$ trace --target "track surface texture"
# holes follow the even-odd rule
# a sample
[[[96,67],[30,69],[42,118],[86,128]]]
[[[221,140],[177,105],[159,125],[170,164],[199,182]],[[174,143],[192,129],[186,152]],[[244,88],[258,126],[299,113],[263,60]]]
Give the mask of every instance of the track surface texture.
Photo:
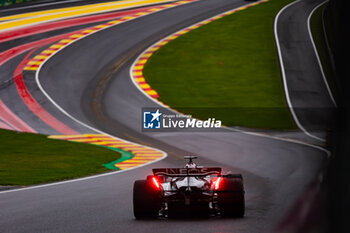
[[[39,83],[55,103],[76,119],[95,128],[115,136],[158,148],[167,152],[169,156],[161,161],[151,165],[110,175],[53,185],[0,193],[0,232],[244,232],[271,233],[282,218],[311,181],[315,180],[321,171],[327,156],[323,150],[304,144],[290,142],[269,137],[254,135],[229,129],[223,132],[207,133],[147,133],[141,132],[141,107],[160,107],[136,88],[130,78],[129,71],[133,62],[142,51],[163,37],[192,24],[225,11],[247,4],[243,0],[202,0],[192,3],[162,11],[114,26],[77,41],[59,52],[45,63],[38,74]],[[244,174],[246,197],[246,216],[241,219],[226,219],[216,218],[136,221],[133,216],[132,207],[132,188],[134,180],[146,178],[153,167],[182,167],[184,163],[183,156],[191,153],[198,155],[200,165],[222,166],[225,170]],[[40,133],[52,134],[53,129],[46,126],[28,111],[18,95],[15,86],[10,84],[0,90],[0,97],[11,109]],[[85,127],[58,110],[41,91],[34,79],[34,72],[25,71],[24,78],[32,94],[44,108],[61,121],[81,133],[90,133],[94,131]],[[319,102],[324,99],[326,108],[331,105],[318,75],[310,71],[304,78],[312,80],[306,84],[288,85],[293,99],[298,99],[296,91],[300,85],[307,89],[309,84],[319,91]],[[292,19],[299,19],[298,14],[307,15],[320,1],[304,1],[306,7],[297,3],[289,14],[294,14]],[[287,69],[297,61],[291,54],[284,55]],[[7,70],[12,70],[24,55],[20,58],[14,59],[7,63]],[[289,39],[297,35],[305,40],[309,40],[309,35],[302,31],[296,31]],[[279,32],[280,36],[291,33],[287,31]],[[317,64],[310,63],[308,67],[318,67]],[[303,55],[314,52],[304,50]],[[292,46],[299,48],[300,43]]]
[[[336,104],[330,91],[316,55],[309,34],[308,20],[310,13],[316,6],[325,1],[305,0],[300,1],[296,1],[289,5],[279,16],[276,27],[276,33],[278,37],[282,59],[281,63],[284,67],[286,83],[290,98],[290,102],[302,127],[313,136],[320,137],[320,132],[324,132],[333,125],[333,115]]]

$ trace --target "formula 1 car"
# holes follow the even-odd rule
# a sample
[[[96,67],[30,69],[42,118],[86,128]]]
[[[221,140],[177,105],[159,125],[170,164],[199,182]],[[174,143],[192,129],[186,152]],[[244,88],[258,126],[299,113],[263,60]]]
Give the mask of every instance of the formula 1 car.
[[[211,216],[234,217],[243,217],[245,210],[245,204],[243,179],[241,174],[235,174],[221,175],[221,167],[201,167],[196,165],[193,161],[197,156],[185,156],[189,161],[184,168],[159,168],[153,169],[153,175],[147,176],[147,180],[139,180],[135,181],[133,189],[133,205],[134,215],[136,219],[145,219],[161,217],[179,217],[196,216],[207,217]]]

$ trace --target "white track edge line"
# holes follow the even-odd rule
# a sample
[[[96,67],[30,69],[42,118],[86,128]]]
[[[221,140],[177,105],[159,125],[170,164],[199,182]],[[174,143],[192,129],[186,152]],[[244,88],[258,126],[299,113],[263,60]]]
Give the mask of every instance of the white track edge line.
[[[101,31],[118,25],[125,22],[140,18],[144,16],[140,16],[133,19],[127,20],[109,27],[101,29],[79,38],[66,45],[52,54],[45,60],[41,63],[38,69],[35,73],[35,79],[38,86],[40,90],[51,103],[59,110],[68,117],[77,123],[89,129],[98,133],[106,135],[116,139],[145,147],[159,151],[163,153],[163,157],[153,161],[134,167],[123,170],[120,170],[112,172],[96,175],[80,178],[64,181],[57,182],[41,185],[36,185],[28,187],[8,190],[4,191],[0,191],[0,195],[2,194],[14,192],[23,191],[41,188],[63,184],[71,183],[81,181],[92,179],[124,172],[147,166],[154,163],[165,159],[168,155],[167,153],[159,149],[148,146],[143,145],[113,136],[109,134],[92,127],[80,121],[72,116],[59,105],[50,97],[42,86],[39,79],[39,73],[43,65],[55,55],[62,50],[72,44],[86,37]],[[154,14],[160,11],[155,11],[157,12],[152,12],[146,15],[145,16]],[[170,7],[161,10],[170,9],[174,7]],[[191,3],[198,1],[188,2]]]
[[[279,60],[282,76],[284,90],[287,103],[293,118],[299,129],[303,131],[306,135],[319,141],[325,142],[325,140],[314,135],[308,132],[302,125],[299,121],[294,111],[293,106],[290,99],[287,82],[284,65],[284,63],[283,59],[279,42],[278,34],[277,29],[277,24],[279,17],[282,13],[284,10],[293,5],[300,2],[302,0],[297,0],[291,3],[290,3],[282,8],[278,13],[275,18],[274,23],[274,32],[276,45],[278,53]]]
[[[195,26],[213,18],[238,9],[244,7],[251,5],[253,3],[249,3],[244,5],[236,7],[208,18],[200,21],[189,26],[183,28],[173,33],[172,33],[164,38],[152,44],[143,51],[136,59],[131,66],[129,71],[129,75],[133,83],[141,93],[143,93],[147,98],[151,100],[155,103],[173,112],[178,114],[183,115],[183,113],[176,111],[178,110],[173,109],[169,106],[168,106],[154,98],[147,94],[136,82],[133,77],[133,70],[136,65],[137,61],[149,50],[156,45],[160,43],[170,37],[188,28]],[[265,0],[261,0],[256,2],[256,3],[265,2]]]
[[[99,178],[101,177],[113,175],[129,171],[155,163],[164,159],[167,157],[167,153],[166,156],[139,166],[134,167],[123,170],[121,170],[95,175],[79,178],[63,181],[39,185],[29,186],[30,187],[19,188],[2,191],[0,191],[0,195],[3,194],[30,190],[42,188],[59,185],[64,184],[72,183],[82,181]],[[156,150],[160,151],[159,149]],[[106,135],[110,136],[107,134],[106,134]]]
[[[129,171],[155,163],[164,159],[167,157],[167,153],[161,150],[154,148],[150,147],[149,148],[157,150],[162,152],[164,156],[161,158],[145,164],[135,167],[124,170],[120,170],[112,172],[80,178],[52,183],[42,185],[38,185],[22,188],[3,191],[0,192],[0,196],[2,194],[36,189],[42,188],[64,184],[82,181],[93,179],[105,176],[113,175],[119,173]],[[55,102],[52,99],[45,91],[42,87],[39,80],[39,72],[44,63],[52,57],[57,53],[62,50],[69,45],[86,37],[93,34],[108,28],[104,28],[100,30],[89,34],[83,37],[79,38],[75,40],[71,43],[63,47],[59,50],[54,53],[46,60],[41,64],[36,72],[35,79],[37,84],[39,88],[52,104],[74,121],[96,132],[118,139],[118,138],[103,132],[88,125],[80,121],[73,117],[62,108]],[[239,130],[235,130],[243,133],[252,135],[260,137],[264,137],[282,141],[308,146],[322,151],[326,153],[329,157],[330,152],[324,148],[311,144],[293,140],[276,137],[255,133],[248,132]],[[169,108],[163,104],[155,100],[145,93],[136,85],[142,93],[156,103],[161,105],[173,111],[175,110]],[[119,139],[124,141],[129,142],[129,141],[123,139]],[[231,10],[241,8],[238,7]],[[154,12],[147,15],[149,15],[157,12]],[[134,64],[130,67],[133,68]],[[126,23],[131,20],[127,20]],[[141,144],[133,143],[137,145]],[[152,47],[150,46],[147,50]],[[148,147],[143,145],[140,146]],[[234,130],[229,128],[228,128],[230,130]],[[209,19],[213,17],[207,18]],[[113,25],[112,27],[117,25]],[[134,63],[137,61],[136,59]]]
[[[326,78],[326,76],[323,69],[322,63],[320,59],[319,54],[314,41],[311,29],[311,18],[315,11],[324,4],[328,2],[328,0],[326,0],[315,7],[312,11],[308,17],[308,30],[311,41],[319,66],[322,76],[324,82],[330,98],[335,107],[337,107],[337,104],[335,100],[331,90],[329,86],[329,84]]]
[[[131,66],[129,71],[129,75],[133,83],[139,91],[149,99],[160,106],[169,110],[175,113],[183,115],[183,113],[176,111],[178,110],[173,109],[144,92],[141,88],[136,82],[133,77],[133,70],[135,66],[137,61],[150,49],[154,46],[179,32],[183,31],[185,29],[196,25],[207,20],[226,13],[245,6],[247,5],[242,5],[244,6],[237,7],[227,11],[211,17],[194,24],[179,30],[179,31],[175,32],[164,38],[154,43],[144,50],[136,59]],[[330,151],[320,146],[304,142],[297,140],[290,139],[278,137],[257,133],[235,129],[233,129],[229,127],[224,127],[230,131],[240,132],[245,134],[252,135],[260,137],[264,137],[276,140],[307,146],[320,150],[327,154],[327,157],[331,156],[330,155]]]

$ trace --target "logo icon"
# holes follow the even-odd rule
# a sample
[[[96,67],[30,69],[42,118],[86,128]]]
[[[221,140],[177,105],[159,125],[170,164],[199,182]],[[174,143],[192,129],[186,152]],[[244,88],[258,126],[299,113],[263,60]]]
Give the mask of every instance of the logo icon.
[[[161,117],[162,113],[158,111],[160,110],[158,108],[157,111],[144,111],[143,114],[143,128],[146,129],[160,129],[161,127]]]

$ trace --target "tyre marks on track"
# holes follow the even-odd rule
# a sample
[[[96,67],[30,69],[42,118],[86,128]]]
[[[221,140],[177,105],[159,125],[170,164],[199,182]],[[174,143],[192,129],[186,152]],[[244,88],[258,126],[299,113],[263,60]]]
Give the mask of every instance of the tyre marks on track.
[[[51,138],[61,139],[71,141],[87,143],[106,147],[110,149],[116,149],[126,151],[131,153],[133,157],[122,161],[118,161],[113,165],[117,169],[124,170],[133,168],[155,162],[167,156],[165,153],[156,149],[130,142],[117,138],[102,134],[80,134],[77,132],[62,129],[62,125],[58,122],[55,122],[55,118],[47,115],[42,109],[38,112],[32,108],[34,103],[34,108],[39,109],[39,106],[36,106],[34,98],[31,98],[29,91],[25,87],[22,74],[23,71],[38,71],[45,62],[47,60],[62,49],[76,41],[89,35],[124,22],[162,10],[173,7],[196,1],[197,0],[185,0],[145,9],[126,16],[121,17],[102,24],[84,29],[70,34],[65,37],[59,38],[61,39],[30,59],[29,58],[36,49],[31,50],[26,57],[16,69],[15,81],[19,91],[23,93],[22,97],[24,101],[35,114],[39,116],[39,118],[62,134],[49,136]],[[42,118],[43,113],[46,116]],[[46,120],[50,118],[50,122]]]
[[[52,45],[47,49],[43,51],[32,59],[31,58],[23,70],[31,70],[36,71],[40,66],[43,63],[50,57],[63,48],[76,41],[87,36],[97,32],[104,29],[114,26],[127,21],[159,11],[169,8],[174,7],[196,1],[197,0],[185,0],[150,8],[146,9],[142,11],[119,18],[115,20],[112,20],[106,23],[91,27],[80,31]]]
[[[44,61],[60,50],[60,49],[81,38],[96,32],[123,22],[156,12],[165,9],[196,1],[197,0],[187,0],[183,1],[179,1],[162,5],[158,5],[151,7],[147,7],[118,13],[114,19],[106,23],[85,29],[48,38],[15,47],[0,54],[0,65],[1,65],[18,55],[29,50],[31,54],[35,51],[34,50],[47,44],[53,43],[58,40],[60,40],[29,60],[30,56],[26,56],[26,59],[17,67],[14,78],[17,89],[24,102],[32,112],[47,124],[55,129],[59,132],[65,134],[75,134],[76,132],[56,119],[40,106],[27,89],[23,80],[23,75],[20,71],[20,67],[28,71],[36,71]],[[26,125],[24,121],[12,121],[10,124],[6,119],[7,115],[5,115],[6,111],[2,111],[2,115],[0,127],[3,128],[27,132],[36,132],[35,130]],[[101,20],[101,16],[93,16],[91,20]],[[7,111],[14,115],[3,102],[2,106],[6,107]],[[110,16],[114,14],[108,14],[107,20],[111,19]],[[46,29],[40,26],[38,31]],[[60,25],[64,27],[68,25]],[[23,62],[25,62],[25,66],[23,66]],[[27,126],[23,128],[24,124]]]
[[[27,62],[27,60],[35,50],[36,49],[34,49],[26,55],[26,56],[18,66],[15,71],[14,76],[14,78],[17,90],[22,99],[29,109],[36,115],[44,122],[51,127],[59,132],[63,134],[76,134],[79,132],[77,132],[58,120],[54,117],[41,106],[34,98],[30,93],[27,88],[23,78],[23,68]]]
[[[189,32],[207,24],[227,16],[235,13],[249,8],[260,4],[269,1],[267,0],[261,0],[256,2],[248,4],[243,6],[220,14],[200,22],[176,32],[161,40],[157,42],[143,52],[136,60],[131,68],[130,72],[130,76],[133,82],[138,88],[142,92],[147,96],[159,104],[165,107],[170,107],[159,100],[159,95],[147,82],[143,74],[143,70],[145,65],[149,59],[157,50],[165,45],[171,41]]]
[[[35,42],[25,48],[28,53],[15,70],[14,78],[18,92],[25,103],[32,112],[48,125],[63,135],[58,135],[48,136],[51,138],[61,139],[71,141],[77,141],[125,151],[132,153],[133,157],[126,160],[117,161],[114,167],[121,170],[131,169],[140,166],[155,162],[166,157],[167,154],[159,150],[127,141],[107,135],[101,134],[92,135],[88,134],[81,134],[58,120],[43,108],[34,98],[26,87],[23,77],[23,71],[38,71],[45,62],[47,60],[62,49],[80,39],[97,32],[124,22],[131,20],[169,8],[197,1],[198,0],[184,0],[163,5],[159,5],[152,7],[145,8],[140,11],[136,11],[131,14],[111,20],[111,21],[81,30],[56,37],[58,41],[36,55],[32,58],[30,58],[35,51],[41,47]],[[5,128],[9,128],[5,121],[0,121],[1,125]],[[48,38],[44,41],[48,44],[53,42],[53,38]],[[4,60],[8,60],[7,55]]]

